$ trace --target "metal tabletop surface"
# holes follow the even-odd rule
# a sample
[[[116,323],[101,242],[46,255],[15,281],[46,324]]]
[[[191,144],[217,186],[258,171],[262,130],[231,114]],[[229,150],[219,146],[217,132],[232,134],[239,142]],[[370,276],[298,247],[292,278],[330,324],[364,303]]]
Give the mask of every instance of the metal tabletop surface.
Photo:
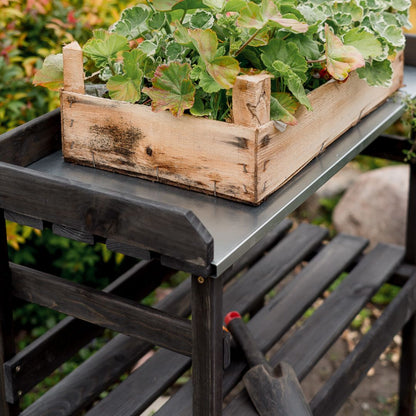
[[[404,105],[401,100],[393,98],[389,100],[337,140],[290,181],[267,199],[264,203],[257,207],[250,206],[162,184],[64,162],[60,152],[52,154],[27,167],[54,176],[64,177],[74,182],[83,182],[98,188],[109,189],[168,205],[181,207],[192,210],[212,235],[214,240],[213,276],[219,276],[269,231],[295,209],[354,157],[358,154],[389,126],[400,117],[404,110]],[[416,67],[405,67],[404,91],[412,96],[416,96]]]

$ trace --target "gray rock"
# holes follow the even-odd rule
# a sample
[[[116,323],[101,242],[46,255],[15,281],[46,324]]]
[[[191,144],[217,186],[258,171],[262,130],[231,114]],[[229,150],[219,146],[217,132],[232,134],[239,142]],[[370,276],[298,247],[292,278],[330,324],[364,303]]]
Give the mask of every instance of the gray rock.
[[[336,207],[333,214],[333,221],[336,231],[369,238],[372,247],[381,242],[404,245],[407,209],[407,195],[409,184],[409,172],[407,166],[390,166],[363,173],[346,192]]]

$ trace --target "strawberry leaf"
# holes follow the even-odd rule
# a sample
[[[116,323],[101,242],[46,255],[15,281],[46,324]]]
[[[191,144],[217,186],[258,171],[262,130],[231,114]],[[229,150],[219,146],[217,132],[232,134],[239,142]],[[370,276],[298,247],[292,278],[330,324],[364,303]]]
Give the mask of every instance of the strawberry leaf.
[[[340,39],[334,34],[327,24],[325,26],[325,33],[326,39],[325,48],[327,59],[327,71],[335,80],[344,81],[348,77],[350,72],[365,65],[364,59],[362,55],[358,50],[358,49],[351,45],[344,45]]]
[[[58,91],[59,89],[63,87],[63,54],[58,54],[56,55],[50,55],[44,59],[42,68],[36,72],[33,80],[33,84],[37,86],[42,86],[54,91]]]
[[[120,52],[129,50],[129,45],[127,39],[123,36],[116,33],[107,33],[103,36],[101,31],[97,32],[100,33],[99,38],[95,37],[91,39],[84,45],[83,52],[93,60],[99,69],[100,68],[106,66],[111,61],[115,59]]]
[[[143,92],[147,94],[152,100],[152,110],[159,111],[169,109],[174,116],[181,116],[185,110],[190,108],[194,105],[195,87],[190,78],[190,74],[191,68],[189,64],[181,64],[174,61],[168,65],[164,64],[159,66],[156,70],[152,82],[153,86],[150,88],[143,88]]]

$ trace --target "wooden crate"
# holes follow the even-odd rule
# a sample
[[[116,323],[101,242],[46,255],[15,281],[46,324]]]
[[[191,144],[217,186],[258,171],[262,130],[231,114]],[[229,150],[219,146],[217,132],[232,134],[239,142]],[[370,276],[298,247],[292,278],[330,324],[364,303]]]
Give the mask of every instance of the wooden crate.
[[[308,96],[314,111],[301,108],[296,115],[299,123],[280,133],[269,118],[270,80],[267,75],[245,76],[239,77],[233,92],[234,124],[188,116],[176,118],[166,111],[157,113],[151,111],[151,107],[84,95],[82,53],[73,43],[64,48],[64,88],[61,95],[63,155],[67,161],[135,176],[257,205],[291,178],[336,139],[384,101],[402,85],[403,69],[403,54],[398,55],[394,63],[394,79],[391,88],[371,87],[354,73],[343,83],[331,81],[313,91]]]

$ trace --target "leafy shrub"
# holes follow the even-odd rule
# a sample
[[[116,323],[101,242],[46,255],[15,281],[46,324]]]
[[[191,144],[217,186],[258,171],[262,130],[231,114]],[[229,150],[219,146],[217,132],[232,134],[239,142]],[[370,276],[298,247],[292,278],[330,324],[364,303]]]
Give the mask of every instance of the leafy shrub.
[[[119,16],[119,9],[128,5],[128,0],[115,1],[91,0],[75,0],[71,1],[47,0],[0,0],[0,134],[53,109],[59,105],[58,94],[41,88],[35,88],[32,84],[32,78],[37,69],[41,67],[42,61],[48,54],[58,52],[64,44],[76,39],[86,40],[90,36],[92,28],[106,27]]]

